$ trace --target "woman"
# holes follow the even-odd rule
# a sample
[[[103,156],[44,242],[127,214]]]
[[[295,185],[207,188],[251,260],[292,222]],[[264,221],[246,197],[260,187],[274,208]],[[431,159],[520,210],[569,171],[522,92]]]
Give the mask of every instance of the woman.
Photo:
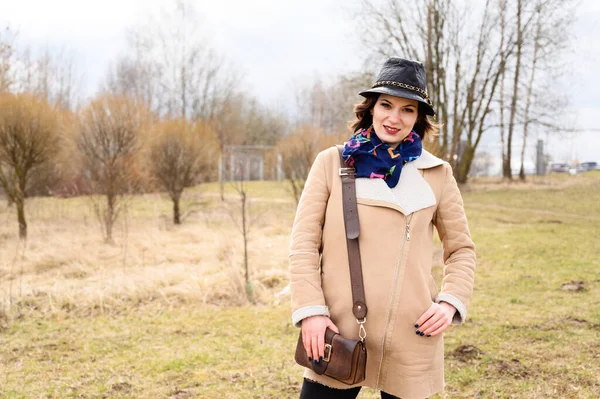
[[[340,167],[353,166],[356,170],[356,191],[360,228],[359,240],[365,295],[368,312],[366,327],[367,366],[365,380],[353,388],[305,368],[301,398],[356,398],[362,385],[380,390],[382,398],[422,399],[442,390],[444,385],[443,334],[450,324],[464,323],[474,281],[475,251],[468,227],[461,196],[450,167],[447,163],[422,149],[422,141],[438,129],[429,117],[435,114],[426,92],[424,67],[420,62],[391,57],[385,63],[373,87],[360,93],[366,99],[355,107],[356,120],[352,126],[355,133],[345,144],[343,155],[346,165],[341,165],[338,149],[333,147],[319,153],[309,173],[292,228],[290,266],[293,323],[301,328],[304,347],[311,361],[322,361],[324,353],[324,331],[328,327],[347,338],[358,339],[358,326],[352,311],[352,297],[342,207]],[[439,294],[432,276],[433,225],[443,245],[444,275]]]

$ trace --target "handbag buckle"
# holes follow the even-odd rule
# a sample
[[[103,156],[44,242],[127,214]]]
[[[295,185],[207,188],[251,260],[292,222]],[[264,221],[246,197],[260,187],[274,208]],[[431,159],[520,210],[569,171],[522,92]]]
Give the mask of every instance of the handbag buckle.
[[[329,362],[331,357],[332,349],[332,345],[330,344],[325,344],[324,352],[324,356],[323,359],[325,362]]]
[[[339,176],[355,176],[355,168],[351,167],[341,167],[343,168],[339,168]]]

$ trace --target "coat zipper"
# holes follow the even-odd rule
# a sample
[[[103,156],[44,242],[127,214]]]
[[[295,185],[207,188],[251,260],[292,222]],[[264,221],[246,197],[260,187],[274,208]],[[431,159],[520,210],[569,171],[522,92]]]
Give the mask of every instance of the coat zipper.
[[[398,280],[400,267],[401,267],[405,243],[410,240],[410,225],[414,212],[409,215],[404,217],[405,225],[405,229],[401,246],[399,262],[396,266],[392,291],[392,295],[389,309],[383,338],[382,351],[377,380],[376,388],[381,390],[380,383],[382,367],[384,363],[386,344],[388,334],[390,330],[392,314],[394,306]]]

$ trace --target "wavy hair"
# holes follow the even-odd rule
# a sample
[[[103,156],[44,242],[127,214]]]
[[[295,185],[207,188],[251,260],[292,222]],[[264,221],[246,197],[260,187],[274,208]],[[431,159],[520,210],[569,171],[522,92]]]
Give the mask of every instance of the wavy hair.
[[[348,124],[350,129],[354,134],[357,130],[369,128],[373,123],[373,118],[370,111],[372,110],[379,97],[379,94],[365,97],[363,101],[354,106],[354,112],[356,119]],[[418,108],[418,113],[417,120],[413,128],[414,131],[424,140],[431,135],[432,136],[437,136],[439,131],[440,125],[433,117],[425,114],[424,106],[419,101]]]

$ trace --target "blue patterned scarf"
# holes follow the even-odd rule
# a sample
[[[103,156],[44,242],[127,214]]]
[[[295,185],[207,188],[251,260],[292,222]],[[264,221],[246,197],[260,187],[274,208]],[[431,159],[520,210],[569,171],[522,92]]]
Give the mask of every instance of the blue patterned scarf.
[[[347,165],[356,169],[356,177],[380,178],[384,179],[388,186],[392,188],[396,186],[399,180],[402,168],[405,163],[413,161],[420,157],[422,150],[422,142],[420,136],[413,131],[394,149],[380,140],[372,126],[358,131],[344,144],[343,157]]]

